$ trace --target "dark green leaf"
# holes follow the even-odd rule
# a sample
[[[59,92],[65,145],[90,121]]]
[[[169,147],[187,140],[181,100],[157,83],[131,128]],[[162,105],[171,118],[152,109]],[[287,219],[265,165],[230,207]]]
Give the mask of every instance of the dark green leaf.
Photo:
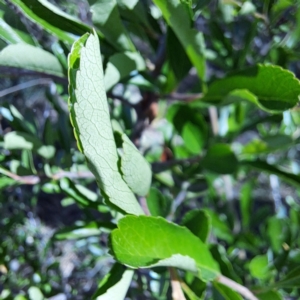
[[[91,28],[74,17],[69,15],[62,11],[56,6],[45,0],[35,1],[37,0],[9,0],[12,4],[17,6],[30,20],[40,25],[47,31],[63,41],[70,43],[74,42],[75,38],[74,35],[78,36],[90,31]],[[102,36],[99,32],[98,34]]]
[[[157,188],[151,187],[151,188],[147,197],[147,205],[150,212],[152,216],[160,216],[165,217],[169,214],[171,206],[171,199],[161,193]]]
[[[192,210],[186,214],[185,215],[181,223],[182,225],[187,227],[192,233],[198,237],[205,243],[206,243],[208,237],[211,229],[211,220],[209,216],[206,211],[200,210]]]
[[[95,25],[102,31],[105,37],[111,44],[115,45],[117,50],[124,51],[135,51],[135,48],[128,35],[122,23],[120,18],[116,0],[88,0],[91,6],[92,20]]]
[[[181,43],[185,50],[190,60],[197,69],[198,75],[201,80],[205,80],[205,68],[206,70],[204,52],[205,47],[202,33],[198,31],[194,28],[192,28],[192,18],[189,11],[186,6],[185,1],[175,0],[156,0],[152,1],[160,8],[165,19],[168,24],[172,29]]]
[[[234,173],[237,169],[238,165],[238,161],[235,155],[228,144],[215,144],[210,147],[201,162],[202,167],[206,169],[207,170],[220,174],[229,174]]]

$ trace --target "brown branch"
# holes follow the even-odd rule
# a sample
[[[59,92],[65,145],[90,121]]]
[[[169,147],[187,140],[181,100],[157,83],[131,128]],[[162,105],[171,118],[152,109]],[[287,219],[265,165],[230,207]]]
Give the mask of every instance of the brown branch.
[[[181,285],[181,281],[176,272],[175,268],[171,267],[169,267],[169,269],[171,280],[172,292],[172,296],[173,300],[186,300],[186,299],[182,290]]]
[[[55,180],[59,180],[59,179],[67,177],[71,179],[90,178],[94,178],[94,175],[89,171],[71,172],[65,171],[61,171],[55,174],[54,174],[50,177],[46,177],[45,174],[40,175],[36,175],[20,176],[9,171],[2,169],[4,170],[0,170],[0,173],[9,177],[22,184],[33,185],[37,184],[38,183],[43,179],[48,178]]]
[[[258,298],[247,288],[232,280],[222,275],[219,275],[217,279],[214,281],[216,281],[228,287],[237,292],[241,295],[249,300],[258,300]]]

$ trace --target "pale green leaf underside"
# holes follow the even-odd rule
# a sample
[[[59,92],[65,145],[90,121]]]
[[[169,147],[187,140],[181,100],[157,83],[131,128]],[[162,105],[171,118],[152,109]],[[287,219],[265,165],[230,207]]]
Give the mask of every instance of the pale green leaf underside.
[[[131,141],[126,135],[127,134],[122,134],[123,144],[123,149],[124,153],[121,160],[121,169],[123,174],[123,178],[132,191],[138,195],[145,196],[148,192],[151,184],[152,174],[150,166],[148,163],[135,146]]]
[[[13,44],[6,47],[0,52],[0,66],[4,66],[11,67],[20,68],[43,73],[49,74],[61,77],[64,77],[62,67],[56,57],[50,53],[40,48],[36,47],[23,43],[19,43],[17,44]]]
[[[134,272],[134,271],[129,269],[125,270],[123,266],[119,264],[115,264],[111,270],[104,278],[100,284],[98,291],[96,292],[97,296],[92,298],[99,300],[124,300],[128,289],[130,285]]]
[[[70,106],[71,118],[77,140],[79,147],[85,155],[90,167],[98,182],[106,200],[127,213],[139,215],[143,213],[134,195],[122,178],[118,168],[118,157],[111,124],[103,77],[103,70],[101,61],[99,41],[95,33],[88,36],[86,35],[74,43],[71,53],[69,56]]]
[[[299,100],[300,90],[300,83],[293,73],[278,66],[257,64],[259,65],[234,73],[214,82],[209,87],[207,93],[202,100],[217,103],[226,100],[231,102],[238,100],[246,100],[257,104],[259,107],[269,111],[281,111],[292,108],[296,105]]]
[[[111,234],[111,247],[112,253],[119,262],[134,268],[139,268],[157,266],[171,266],[181,268],[195,273],[204,281],[212,280],[217,277],[219,273],[219,269],[217,264],[213,259],[207,247],[201,240],[191,233],[188,229],[169,222],[164,219],[159,217],[133,216],[126,216],[119,221],[118,225],[118,229],[113,230]]]

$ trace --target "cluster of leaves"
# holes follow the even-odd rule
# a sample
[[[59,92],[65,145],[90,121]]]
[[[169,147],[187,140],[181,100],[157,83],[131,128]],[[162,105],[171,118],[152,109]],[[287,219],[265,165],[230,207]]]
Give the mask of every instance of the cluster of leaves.
[[[93,0],[79,11],[81,20],[61,10],[55,5],[43,0],[0,0],[0,69],[3,76],[22,77],[18,85],[2,90],[0,95],[8,100],[0,106],[1,122],[0,166],[1,209],[9,200],[14,209],[18,194],[29,196],[33,207],[44,197],[59,198],[63,206],[78,205],[82,214],[74,225],[57,230],[48,243],[53,246],[59,240],[92,240],[96,255],[107,256],[97,245],[102,241],[116,262],[100,283],[93,297],[97,299],[136,299],[142,295],[143,299],[267,299],[297,299],[300,295],[300,269],[297,263],[300,259],[299,150],[299,108],[300,82],[297,78],[300,28],[300,7],[297,1],[210,1],[158,0],[151,1]],[[27,263],[34,265],[32,278],[14,287],[11,274],[15,272],[11,261],[23,251],[13,251],[15,242],[32,245],[31,239],[21,234],[16,241],[6,236],[16,233],[15,222],[9,215],[1,220],[5,241],[1,242],[0,259],[1,282],[8,287],[0,294],[3,299],[14,299],[18,288],[24,290],[15,299],[44,299],[61,292],[49,274],[39,270],[35,257],[22,254]],[[46,102],[40,115],[29,109],[30,105],[13,105],[11,94],[35,85],[46,85]],[[33,95],[19,92],[23,102],[30,102]],[[46,257],[47,248],[34,255]],[[74,286],[73,297],[78,293]]]

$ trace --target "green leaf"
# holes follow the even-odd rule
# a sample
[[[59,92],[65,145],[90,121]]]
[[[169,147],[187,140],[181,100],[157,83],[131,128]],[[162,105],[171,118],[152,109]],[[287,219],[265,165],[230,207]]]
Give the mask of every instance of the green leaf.
[[[275,291],[268,291],[266,292],[260,293],[255,296],[257,296],[259,300],[283,300],[282,296],[279,293]]]
[[[42,144],[40,140],[36,137],[30,134],[22,132],[13,131],[8,133],[4,136],[4,148],[8,150],[32,150],[36,152],[41,156],[47,159],[48,159],[52,158],[55,153],[55,148],[52,146],[47,146]]]
[[[266,162],[258,159],[256,160],[242,160],[240,161],[240,165],[244,165],[258,170],[263,171],[269,174],[273,174],[278,176],[283,180],[297,187],[299,187],[300,181],[300,176],[281,170],[281,169],[274,165],[269,164]]]
[[[241,187],[240,204],[240,208],[242,219],[242,224],[244,229],[248,229],[250,225],[250,223],[252,212],[252,191],[254,187],[253,184],[254,183],[248,182]]]
[[[271,135],[265,136],[261,139],[263,140],[258,139],[254,139],[244,146],[242,150],[242,154],[253,154],[268,153],[273,152],[277,150],[281,150],[292,147],[294,143],[294,142],[291,136],[286,135],[282,134],[278,134],[276,135]]]
[[[283,244],[287,242],[287,233],[288,229],[287,220],[283,219],[279,219],[275,215],[267,220],[267,234],[270,241],[270,245],[274,253],[278,254],[283,248]]]
[[[267,279],[269,276],[270,278],[270,271],[268,267],[268,259],[266,255],[258,255],[251,260],[249,265],[249,269],[252,276],[259,279]]]
[[[109,272],[103,279],[100,283],[98,288],[96,292],[93,296],[93,299],[102,300],[124,300],[128,289],[132,279],[134,272],[133,270],[127,269],[123,266],[117,263],[116,263]]]
[[[237,282],[241,283],[241,279],[239,278],[235,272],[233,267],[229,259],[228,260],[228,255],[225,248],[222,245],[218,244],[214,244],[210,246],[210,251],[213,257],[218,263],[219,264],[222,275],[223,275]]]
[[[98,198],[97,194],[78,184],[74,184],[70,179],[65,177],[60,180],[60,187],[62,191],[72,198],[79,204],[85,207],[92,207],[96,209],[101,202],[98,199]]]
[[[191,68],[192,66],[190,60],[187,55],[184,48],[183,47],[174,32],[170,27],[168,27],[167,36],[167,50],[168,58],[170,63],[170,67],[171,67],[177,80],[179,81],[183,79],[187,74]],[[173,50],[176,49],[176,51]]]
[[[233,234],[226,222],[223,220],[221,220],[220,215],[219,215],[212,211],[208,209],[203,209],[208,215],[210,217],[212,226],[212,233],[218,238],[227,241],[228,243],[232,243],[233,241]]]
[[[101,61],[99,41],[95,32],[94,34],[82,36],[79,40],[74,43],[68,62],[69,66],[69,98],[71,119],[79,149],[84,153],[90,168],[95,176],[104,197],[107,202],[113,205],[113,207],[132,214],[144,214],[134,195],[122,178],[118,168],[118,157],[111,124],[108,106],[103,79],[103,71]]]
[[[148,192],[151,184],[152,174],[151,168],[149,164],[141,154],[135,146],[127,136],[126,134],[122,134],[122,138],[123,142],[122,147],[124,152],[121,158],[121,169],[123,174],[123,178],[132,191],[138,195],[145,196]]]
[[[116,227],[115,225],[111,223],[97,222],[91,222],[82,226],[74,226],[66,227],[55,232],[52,238],[55,240],[62,240],[79,239],[88,237],[93,236],[98,236],[102,233],[102,229],[103,227],[106,231],[114,229]]]
[[[281,280],[279,281],[274,284],[275,287],[288,288],[293,288],[300,287],[300,266],[297,266],[291,271]]]
[[[45,299],[41,291],[38,287],[32,286],[28,289],[28,291],[29,299],[32,300],[41,300]]]
[[[132,71],[141,71],[145,69],[145,63],[142,57],[139,53],[135,52],[126,52],[122,53],[118,53],[113,55],[109,58],[105,72],[104,78],[105,86],[107,91],[111,89],[114,85],[118,83],[123,79],[129,76]]]
[[[14,29],[1,18],[0,19],[0,38],[3,40],[7,43],[21,43],[25,41],[16,33]]]
[[[211,226],[211,220],[209,216],[206,211],[200,210],[192,210],[185,214],[185,215],[182,220],[181,225],[185,226],[195,235],[202,240],[202,242],[206,243],[208,237],[210,232]]]
[[[20,43],[26,43],[34,45],[34,40],[33,42],[34,37],[30,36],[27,29],[20,19],[21,18],[16,18],[16,15],[14,11],[7,5],[0,3],[0,38],[4,41],[9,44]]]
[[[238,165],[238,161],[235,155],[228,144],[214,144],[208,149],[206,154],[202,160],[201,163],[202,167],[206,169],[207,170],[220,174],[229,174],[234,173],[237,169]]]
[[[207,129],[204,121],[199,111],[195,110],[191,105],[175,103],[168,109],[167,116],[168,121],[173,124],[175,128],[183,138],[185,148],[192,154],[199,154],[201,151],[206,141],[207,137]]]
[[[18,183],[17,181],[11,178],[7,177],[0,176],[0,191],[5,188],[11,186],[17,185]],[[0,168],[0,173],[2,173],[1,170]]]
[[[20,44],[13,44],[6,47],[0,52],[0,66],[20,68],[42,73],[54,75],[60,77],[64,77],[62,67],[56,57],[50,53],[40,48],[32,46],[27,44],[22,43]]]
[[[11,3],[16,6],[33,22],[38,24],[43,27],[46,31],[55,36],[61,40],[69,43],[73,43],[75,39],[74,35],[81,35],[91,30],[89,26],[83,23],[74,17],[69,15],[62,11],[56,6],[45,0],[10,0]],[[100,33],[97,34],[101,35]]]
[[[299,100],[298,97],[300,93],[300,85],[298,80],[293,73],[278,66],[257,64],[256,66],[237,72],[231,74],[219,80],[214,81],[209,87],[207,93],[202,100],[215,103],[219,103],[227,99],[227,101],[246,100],[253,102],[261,108],[273,112],[280,112],[294,107]]]
[[[172,29],[181,43],[185,50],[190,60],[193,64],[197,70],[199,78],[204,81],[205,77],[205,68],[206,70],[204,52],[205,48],[204,41],[202,33],[198,31],[194,28],[192,28],[192,20],[188,10],[186,6],[183,1],[177,0],[154,0],[153,2],[159,7],[162,12],[164,18],[168,24]]]
[[[151,187],[148,195],[146,201],[147,199],[147,205],[150,212],[152,216],[160,216],[165,217],[169,214],[171,206],[171,199],[162,194],[160,190],[156,189],[158,188]]]
[[[89,0],[90,5],[92,5],[90,10],[92,14],[92,20],[96,27],[100,29],[103,33],[105,37],[111,44],[115,45],[117,50],[124,51],[135,51],[135,46],[131,41],[128,34],[125,29],[121,21],[118,9],[116,0]]]
[[[186,228],[167,221],[161,217],[133,216],[128,215],[121,219],[118,224],[118,229],[113,230],[110,237],[112,255],[120,262],[134,268],[144,268],[156,266],[172,266],[190,271],[198,275],[202,280],[207,281],[212,280],[218,276],[219,270],[217,263],[213,259],[206,245]]]
[[[226,300],[242,300],[243,298],[236,292],[231,289],[227,286],[224,285],[220,283],[214,282],[213,284],[214,286],[218,291],[224,298]]]

